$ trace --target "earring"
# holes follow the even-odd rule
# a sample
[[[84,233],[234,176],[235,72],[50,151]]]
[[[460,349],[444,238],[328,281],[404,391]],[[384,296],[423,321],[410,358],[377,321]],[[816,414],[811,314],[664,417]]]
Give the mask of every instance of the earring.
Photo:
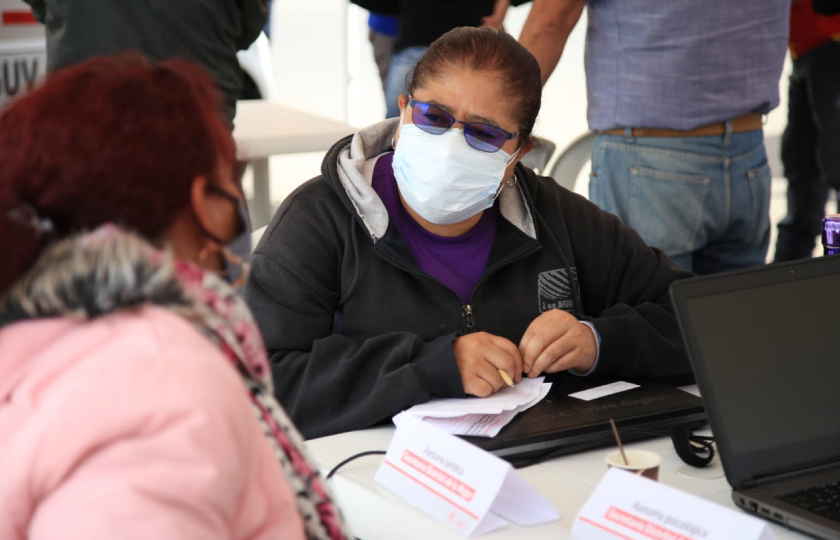
[[[198,263],[203,266],[210,256],[212,252],[210,245],[205,244],[199,252],[197,258]]]
[[[513,175],[510,179],[505,182],[505,187],[509,188],[513,188],[516,184],[517,183],[517,179],[515,175]]]

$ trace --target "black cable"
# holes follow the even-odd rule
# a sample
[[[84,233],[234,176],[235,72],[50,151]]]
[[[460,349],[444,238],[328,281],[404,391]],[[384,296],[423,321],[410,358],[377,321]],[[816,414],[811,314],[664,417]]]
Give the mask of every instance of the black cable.
[[[711,463],[715,455],[715,451],[712,437],[697,435],[693,434],[691,427],[687,424],[671,427],[671,437],[674,448],[678,456],[687,464],[699,468],[707,466]]]
[[[585,451],[608,445],[614,440],[612,434],[606,434],[600,438],[552,448],[540,453],[507,459],[515,468],[521,468],[537,464],[553,458]],[[678,454],[685,463],[697,467],[702,467],[709,464],[715,455],[714,446],[714,438],[709,436],[695,435],[688,430],[689,435],[686,441],[690,444],[691,452],[695,459],[688,458],[688,461],[678,450]],[[673,432],[668,429],[625,428],[621,430],[622,435],[631,437],[640,436],[654,437],[673,436]],[[347,464],[359,458],[374,455],[385,455],[386,451],[377,450],[358,453],[345,459],[332,468],[325,477],[328,481],[338,470]],[[698,456],[702,452],[706,453],[706,456]]]
[[[342,467],[350,462],[362,457],[373,455],[385,455],[387,451],[376,450],[378,451],[368,451],[359,453],[349,457],[345,459],[332,468],[326,476],[326,480],[330,480],[333,475]]]

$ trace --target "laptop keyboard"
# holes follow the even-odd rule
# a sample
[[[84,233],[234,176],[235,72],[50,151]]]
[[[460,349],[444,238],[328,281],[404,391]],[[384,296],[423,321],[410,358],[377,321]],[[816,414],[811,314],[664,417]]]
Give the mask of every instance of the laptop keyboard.
[[[840,522],[840,482],[830,482],[819,486],[807,488],[778,495],[776,497],[787,503],[807,510],[829,519]]]

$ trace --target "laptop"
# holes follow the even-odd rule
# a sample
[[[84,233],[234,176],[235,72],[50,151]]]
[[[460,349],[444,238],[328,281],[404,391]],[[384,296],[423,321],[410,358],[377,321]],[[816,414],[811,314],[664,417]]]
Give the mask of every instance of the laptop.
[[[671,293],[682,332],[715,439],[719,455],[736,504],[751,513],[820,538],[840,538],[840,255],[683,280],[672,284]]]
[[[623,441],[671,435],[671,428],[678,426],[697,427],[707,424],[701,398],[682,390],[656,381],[633,381],[638,387],[587,402],[568,395],[579,391],[607,384],[615,381],[595,380],[562,373],[547,377],[546,382],[552,382],[552,388],[545,399],[518,415],[493,438],[462,437],[520,468],[543,460],[604,446],[615,445],[615,440],[610,423],[610,417],[615,420]]]

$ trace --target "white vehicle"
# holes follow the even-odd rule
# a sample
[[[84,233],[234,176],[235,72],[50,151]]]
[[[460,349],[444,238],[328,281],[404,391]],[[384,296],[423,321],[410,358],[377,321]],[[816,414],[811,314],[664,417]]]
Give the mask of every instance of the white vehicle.
[[[33,18],[28,5],[19,0],[0,0],[0,107],[25,91],[46,74],[46,47],[43,27]]]
[[[33,17],[29,6],[21,0],[0,0],[0,109],[12,99],[26,91],[37,81],[46,75],[46,44],[44,28]],[[255,99],[273,99],[276,93],[272,67],[270,46],[266,36],[262,33],[247,51],[239,51],[238,56],[240,65],[247,76],[243,84],[244,97]]]

